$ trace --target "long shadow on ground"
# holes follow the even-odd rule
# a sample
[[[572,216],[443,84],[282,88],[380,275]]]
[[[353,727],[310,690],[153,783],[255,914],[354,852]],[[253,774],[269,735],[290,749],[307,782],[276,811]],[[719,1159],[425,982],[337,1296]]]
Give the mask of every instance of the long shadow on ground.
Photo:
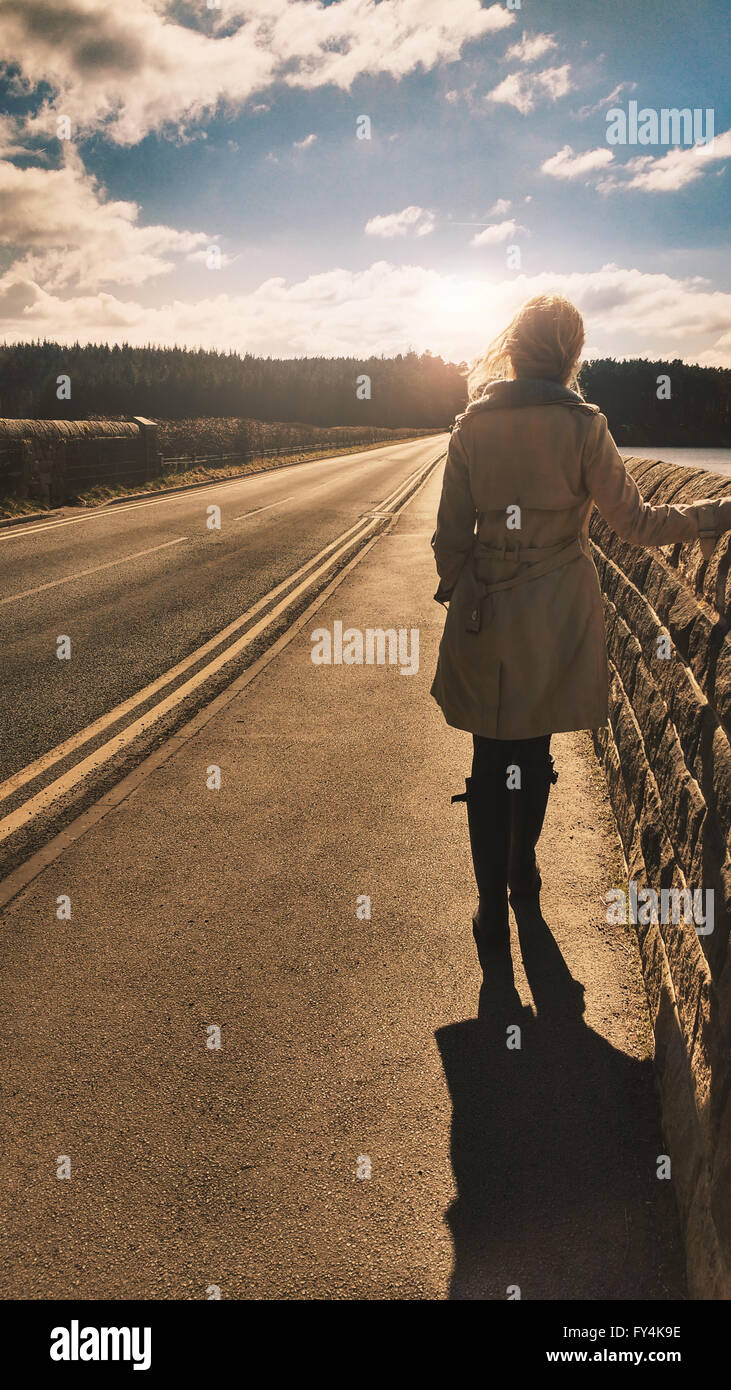
[[[528,906],[517,909],[520,948],[537,1013],[523,1006],[515,988],[511,957],[496,961],[481,988],[478,1017],[441,1028],[436,1035],[453,1104],[451,1154],[458,1195],[446,1214],[454,1242],[455,1257],[449,1297],[456,1300],[557,1299],[661,1300],[685,1298],[682,1252],[672,1183],[657,1178],[657,1156],[664,1153],[652,1064],[623,1054],[583,1022],[583,986],[573,979],[540,909]],[[508,1046],[508,1028],[520,1028],[520,1048]]]

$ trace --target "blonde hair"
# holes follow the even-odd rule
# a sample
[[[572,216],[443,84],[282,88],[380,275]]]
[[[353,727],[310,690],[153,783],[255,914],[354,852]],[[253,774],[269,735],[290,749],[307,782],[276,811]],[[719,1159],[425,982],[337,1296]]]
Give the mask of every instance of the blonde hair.
[[[580,355],[584,342],[584,326],[580,312],[566,299],[557,295],[539,295],[525,302],[505,330],[494,339],[483,356],[473,363],[467,378],[470,398],[474,399],[490,379],[531,377],[553,381],[578,391],[577,376]]]

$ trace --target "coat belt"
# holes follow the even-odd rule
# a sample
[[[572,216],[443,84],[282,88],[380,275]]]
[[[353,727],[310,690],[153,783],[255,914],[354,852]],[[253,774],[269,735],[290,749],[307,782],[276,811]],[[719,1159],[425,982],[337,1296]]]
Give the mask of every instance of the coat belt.
[[[474,590],[474,600],[466,626],[466,631],[479,632],[481,625],[481,606],[484,598],[493,593],[518,586],[549,573],[579,557],[585,553],[578,537],[566,543],[562,543],[559,547],[521,548],[519,554],[515,551],[515,559],[522,559],[532,555],[544,555],[544,559],[539,559],[524,571],[512,578],[489,583],[478,579],[474,573],[475,553],[472,559]],[[497,557],[503,557],[503,548],[491,552]],[[488,551],[488,547],[482,547],[483,553]],[[506,548],[504,557],[508,558],[508,552]]]
[[[532,547],[523,545],[518,541],[512,547],[507,541],[501,546],[490,546],[475,538],[473,545],[473,556],[491,559],[510,560],[517,562],[526,559],[537,562],[550,558],[564,550],[572,542],[560,541],[548,546]]]

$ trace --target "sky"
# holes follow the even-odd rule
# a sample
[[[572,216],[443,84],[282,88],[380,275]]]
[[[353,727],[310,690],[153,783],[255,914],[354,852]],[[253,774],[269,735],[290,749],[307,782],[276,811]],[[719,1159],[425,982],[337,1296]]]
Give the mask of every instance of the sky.
[[[651,357],[731,366],[731,300],[727,240],[731,139],[724,81],[729,19],[723,0],[329,0],[0,0],[0,338],[6,342],[33,339],[204,347],[275,356],[392,354],[414,349],[465,362],[481,352],[524,300],[537,293],[565,293],[585,315],[587,357]],[[685,130],[655,131],[662,109],[698,110],[700,145]],[[631,103],[643,112],[643,142],[610,143]]]

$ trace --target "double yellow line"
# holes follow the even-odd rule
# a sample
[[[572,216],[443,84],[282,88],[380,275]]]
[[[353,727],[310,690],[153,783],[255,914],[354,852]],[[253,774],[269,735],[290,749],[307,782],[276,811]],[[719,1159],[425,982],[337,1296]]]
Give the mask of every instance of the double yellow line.
[[[203,645],[144,688],[1,783],[0,803],[101,735],[174,682],[225,643],[222,650],[148,710],[0,820],[0,843],[5,841],[51,807],[137,739],[240,654],[337,563],[345,553],[365,542],[381,523],[384,513],[393,516],[443,456],[443,451],[436,458],[418,468],[377,507],[263,596],[249,609]],[[247,626],[263,609],[268,611],[251,626]],[[243,627],[247,629],[240,637],[234,637]]]

